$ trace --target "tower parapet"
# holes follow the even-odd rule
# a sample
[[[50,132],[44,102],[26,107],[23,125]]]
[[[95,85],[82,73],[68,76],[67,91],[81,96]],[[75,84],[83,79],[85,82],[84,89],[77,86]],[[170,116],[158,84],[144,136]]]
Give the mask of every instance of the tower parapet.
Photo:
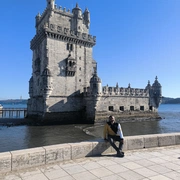
[[[114,87],[110,87],[107,85],[108,86],[103,86],[102,93],[104,95],[110,95],[114,96],[114,95],[118,96],[116,95],[121,96],[143,96],[148,97],[149,95],[147,90],[145,89],[136,88],[126,87],[128,88],[122,87],[117,87],[119,86]]]
[[[116,87],[111,87],[107,85],[102,87],[100,91],[101,83],[102,82],[96,83],[92,83],[95,81],[93,81],[95,77],[95,75],[94,75],[91,80],[90,83],[91,81],[90,85],[91,84],[90,88],[84,88],[84,92],[85,94],[83,95],[90,95],[95,94],[92,92],[97,92],[95,93],[101,96],[117,96],[128,97],[126,96],[131,97],[129,96],[136,97],[149,97],[149,91],[148,89],[134,88],[129,87],[125,88],[126,87],[122,87],[114,86]],[[98,92],[97,90],[96,90],[97,84],[100,84]]]

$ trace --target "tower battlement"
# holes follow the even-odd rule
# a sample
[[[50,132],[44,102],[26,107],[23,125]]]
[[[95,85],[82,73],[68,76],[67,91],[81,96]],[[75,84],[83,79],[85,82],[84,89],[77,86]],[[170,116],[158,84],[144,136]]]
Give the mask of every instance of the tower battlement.
[[[72,11],[69,10],[71,9],[66,9],[66,7],[61,8],[63,7],[61,6],[54,5],[54,9],[49,10],[60,14],[66,16],[73,17],[73,15]],[[38,17],[36,24],[37,22],[37,24],[41,22],[41,21],[44,17],[49,9],[46,7],[44,11],[43,10],[42,14],[38,13],[39,14],[35,17]]]
[[[86,8],[82,14],[82,11],[76,3],[76,7],[72,9],[72,12],[70,9],[62,8],[62,6],[58,6],[54,4],[54,0],[47,0],[47,6],[41,15],[39,12],[36,17],[36,29],[40,30],[39,29],[39,25],[41,28],[44,24],[43,20],[47,18],[47,15],[49,19],[50,18],[54,15],[52,14],[57,14],[57,18],[62,18],[62,19],[66,18],[70,18],[68,19],[69,23],[70,21],[71,27],[70,29],[72,30],[77,29],[75,30],[83,31],[86,29],[87,33],[88,32],[90,24],[90,13],[88,9]],[[80,27],[83,23],[84,24],[84,28]],[[65,23],[68,24],[68,22]],[[77,26],[76,28],[74,27]],[[50,5],[51,3],[51,7]],[[76,20],[76,24],[75,22]],[[43,25],[42,23],[43,21]]]
[[[149,89],[132,88],[118,87],[110,87],[107,85],[102,87],[102,91],[99,93],[97,93],[98,95],[103,96],[123,96],[125,97],[127,96],[131,97],[129,96],[136,97],[149,97]],[[88,95],[92,95],[94,93],[92,92],[91,92],[90,88],[84,88],[84,94],[88,96]]]
[[[96,43],[96,36],[92,36],[92,35],[86,33],[82,33],[78,31],[74,31],[62,26],[60,26],[53,24],[46,24],[43,28],[38,31],[38,32],[30,42],[31,48],[32,49],[41,38],[42,35],[42,37],[47,36],[56,39],[60,39],[66,42],[72,42],[83,45],[91,47],[95,45]]]
[[[147,89],[133,88],[117,87],[112,87],[104,86],[102,91],[103,95],[112,95],[127,96],[135,96],[140,97],[144,96],[147,97],[149,96],[148,92],[149,93]]]

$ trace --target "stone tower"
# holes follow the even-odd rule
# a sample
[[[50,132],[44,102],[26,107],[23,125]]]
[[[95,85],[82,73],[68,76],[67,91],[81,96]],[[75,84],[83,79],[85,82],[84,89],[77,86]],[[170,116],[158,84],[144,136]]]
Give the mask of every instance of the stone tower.
[[[68,122],[78,122],[84,118],[84,101],[82,95],[84,88],[90,87],[90,80],[96,69],[96,63],[93,59],[92,55],[93,47],[96,42],[96,37],[89,34],[90,22],[90,14],[87,8],[83,13],[77,3],[75,8],[73,8],[71,12],[65,8],[59,7],[55,4],[54,0],[47,0],[47,6],[44,12],[36,16],[36,35],[31,41],[31,49],[33,53],[32,62],[32,76],[29,82],[29,94],[30,98],[28,101],[28,117],[38,118],[49,121]]]
[[[151,86],[150,81],[144,89],[140,88],[132,88],[130,84],[126,87],[119,87],[118,83],[113,87],[106,86],[102,87],[102,82],[97,73],[97,64],[92,55],[93,53],[93,47],[96,43],[96,37],[89,34],[90,22],[90,13],[88,9],[82,11],[78,4],[72,9],[72,12],[56,5],[54,0],[47,0],[47,6],[44,12],[36,16],[36,21],[35,25],[36,29],[36,35],[31,41],[31,45],[30,47],[33,53],[32,62],[32,76],[29,82],[29,89],[28,112],[27,114],[29,118],[34,118],[39,119],[46,123],[92,123],[100,121],[105,121],[110,114],[114,115],[122,120],[142,119],[159,118],[157,111],[162,97],[162,88],[156,77],[154,82]]]

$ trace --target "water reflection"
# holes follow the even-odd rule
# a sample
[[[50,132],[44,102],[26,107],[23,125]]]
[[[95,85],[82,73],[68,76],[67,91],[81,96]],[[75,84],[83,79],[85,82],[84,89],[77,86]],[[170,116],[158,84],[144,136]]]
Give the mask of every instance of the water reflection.
[[[59,125],[57,126],[31,126],[27,128],[26,137],[27,146],[28,148],[42,146],[57,144],[64,143],[77,142],[93,139],[95,138],[86,134],[82,131],[83,125],[77,126],[79,125]]]
[[[16,126],[10,127],[0,126],[0,152],[2,152],[16,150],[29,148],[38,147],[50,145],[64,143],[69,143],[78,142],[96,139],[96,137],[91,136],[87,134],[83,131],[83,129],[88,127],[89,126],[79,125],[61,125],[57,126]]]

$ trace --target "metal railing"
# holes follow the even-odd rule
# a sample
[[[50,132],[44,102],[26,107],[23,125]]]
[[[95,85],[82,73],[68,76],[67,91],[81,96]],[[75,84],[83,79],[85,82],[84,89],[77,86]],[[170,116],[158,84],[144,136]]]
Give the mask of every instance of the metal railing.
[[[25,108],[2,108],[4,109],[0,109],[0,118],[25,118],[27,114],[27,109]]]

